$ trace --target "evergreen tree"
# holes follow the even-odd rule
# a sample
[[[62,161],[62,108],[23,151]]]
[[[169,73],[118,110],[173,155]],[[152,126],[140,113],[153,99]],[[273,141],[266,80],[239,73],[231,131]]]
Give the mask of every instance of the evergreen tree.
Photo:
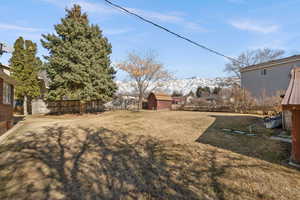
[[[199,85],[196,91],[196,95],[198,98],[202,97],[203,88],[200,86]]]
[[[188,94],[187,96],[190,96],[195,97],[195,93],[191,90]]]
[[[209,96],[211,92],[211,89],[207,86],[203,88],[203,91],[207,93]]]
[[[171,96],[174,97],[182,97],[183,95],[181,92],[174,90]]]
[[[24,41],[23,37],[19,37],[16,41],[14,45],[14,51],[10,60],[10,64],[12,72],[11,76],[18,82],[15,88],[15,92],[16,98],[23,99],[24,113],[27,116],[27,100],[34,98],[40,95],[40,83],[38,79],[38,74],[41,63],[40,58],[36,57],[37,49],[36,44],[29,40]]]
[[[45,48],[49,50],[49,56],[44,56],[48,63],[46,70],[50,81],[48,98],[54,100],[58,100],[66,97],[70,98],[75,97],[80,100],[85,101],[98,99],[105,102],[111,100],[111,99],[117,88],[113,80],[115,77],[115,71],[111,65],[110,59],[111,49],[111,45],[105,37],[103,37],[102,32],[97,25],[90,25],[86,14],[81,12],[81,7],[78,5],[74,5],[72,9],[66,9],[66,14],[65,18],[62,18],[60,24],[55,25],[56,34],[51,34],[43,35],[42,44]]]
[[[212,93],[215,95],[218,95],[221,90],[221,88],[220,87],[216,87],[214,88]]]
[[[211,92],[210,88],[206,86],[207,87],[203,87],[199,86],[198,87],[196,91],[196,96],[199,98],[204,96],[208,96],[212,93]]]

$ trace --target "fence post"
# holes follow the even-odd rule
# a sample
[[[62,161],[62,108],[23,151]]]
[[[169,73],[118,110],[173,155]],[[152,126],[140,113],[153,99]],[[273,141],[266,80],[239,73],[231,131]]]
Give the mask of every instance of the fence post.
[[[62,98],[59,102],[59,112],[57,113],[62,114]]]
[[[83,114],[84,110],[84,102],[80,101],[79,102],[79,114]]]

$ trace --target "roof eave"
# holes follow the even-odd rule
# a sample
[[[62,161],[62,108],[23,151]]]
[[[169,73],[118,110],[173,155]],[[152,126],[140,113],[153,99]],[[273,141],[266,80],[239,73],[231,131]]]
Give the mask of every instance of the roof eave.
[[[291,63],[291,62],[300,61],[300,56],[296,56],[298,57],[286,58],[285,59],[287,60],[281,59],[275,60],[263,63],[262,63],[255,65],[251,65],[241,69],[240,70],[241,74],[243,72],[251,71],[264,68],[269,68],[277,65]]]
[[[2,68],[9,71],[11,70],[11,68],[0,63],[0,68]]]
[[[0,71],[0,78],[1,78],[6,82],[12,85],[16,85],[17,83],[15,80],[6,74],[4,72]]]

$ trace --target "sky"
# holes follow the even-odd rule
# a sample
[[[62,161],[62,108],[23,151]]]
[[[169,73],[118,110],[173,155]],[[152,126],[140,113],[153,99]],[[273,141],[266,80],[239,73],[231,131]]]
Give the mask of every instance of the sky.
[[[54,33],[54,25],[60,23],[60,19],[65,16],[65,8],[69,8],[75,3],[82,6],[83,11],[87,13],[92,24],[98,24],[111,44],[113,52],[111,56],[112,63],[117,63],[123,61],[129,53],[133,51],[142,54],[149,51],[154,51],[159,61],[179,79],[197,77],[207,78],[222,77],[230,75],[224,72],[224,65],[229,62],[224,58],[211,53],[184,41],[141,21],[134,17],[125,14],[111,7],[102,0],[0,0],[0,41],[12,46],[15,40],[20,36],[38,43],[38,56],[42,57],[48,53],[40,44],[41,34]],[[284,49],[287,56],[300,53],[300,15],[299,11],[300,0],[191,0],[187,1],[175,0],[110,0],[134,12],[204,45],[232,57],[237,57],[241,52],[261,48]],[[0,59],[0,63],[7,64],[11,54],[5,54]],[[126,79],[126,74],[118,72],[117,79],[122,80]]]

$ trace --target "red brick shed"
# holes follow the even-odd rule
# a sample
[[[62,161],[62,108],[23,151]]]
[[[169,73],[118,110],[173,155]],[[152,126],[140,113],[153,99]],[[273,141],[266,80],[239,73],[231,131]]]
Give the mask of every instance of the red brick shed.
[[[291,78],[290,83],[282,103],[283,110],[290,110],[292,113],[292,154],[291,158],[292,162],[297,163],[295,164],[300,164],[300,67],[296,68],[294,68],[291,73]]]
[[[9,76],[5,73],[3,71],[0,65],[0,135],[12,126],[13,114],[13,104],[14,100],[13,99],[14,93],[14,89],[15,81]]]
[[[172,103],[172,97],[166,94],[162,93],[150,93],[150,95],[148,97],[148,109],[151,110],[158,110],[167,109],[171,109]]]

